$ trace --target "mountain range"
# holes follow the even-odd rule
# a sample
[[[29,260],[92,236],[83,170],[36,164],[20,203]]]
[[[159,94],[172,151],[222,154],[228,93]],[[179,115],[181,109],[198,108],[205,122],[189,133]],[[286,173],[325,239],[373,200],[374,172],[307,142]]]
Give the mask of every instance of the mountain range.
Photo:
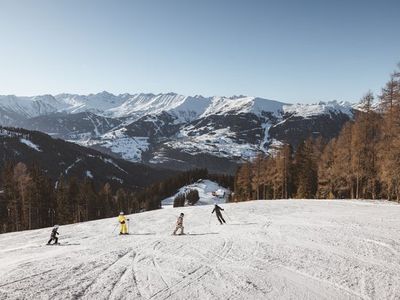
[[[344,123],[352,118],[356,107],[350,103],[334,101],[311,104],[293,104],[256,97],[241,96],[223,97],[184,96],[175,93],[155,94],[124,94],[116,95],[106,92],[96,94],[82,95],[71,94],[47,95],[28,97],[0,96],[0,125],[16,127],[45,132],[51,136],[92,148],[116,158],[179,170],[206,166],[211,172],[234,173],[238,163],[254,157],[259,153],[267,153],[282,143],[290,143],[295,147],[307,137],[319,135],[326,138],[331,138],[337,135]]]

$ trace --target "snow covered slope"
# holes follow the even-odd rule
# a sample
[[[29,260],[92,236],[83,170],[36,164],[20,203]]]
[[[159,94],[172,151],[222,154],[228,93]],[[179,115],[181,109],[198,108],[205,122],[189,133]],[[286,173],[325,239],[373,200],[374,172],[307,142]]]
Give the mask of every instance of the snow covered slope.
[[[60,227],[60,240],[63,246],[43,246],[49,237],[50,229],[37,230],[0,235],[0,299],[224,299],[398,299],[400,295],[400,225],[398,221],[400,206],[384,202],[292,200],[277,201],[263,201],[224,205],[228,225],[218,225],[214,215],[208,225],[212,206],[201,206],[153,211],[131,216],[130,226],[131,236],[118,236],[113,230],[117,222],[116,218]],[[183,236],[170,236],[179,212],[185,212],[185,230],[191,234]]]
[[[183,194],[191,190],[197,190],[199,194],[200,200],[195,205],[208,205],[216,203],[220,204],[226,202],[228,198],[230,191],[227,189],[221,186],[217,183],[209,180],[200,180],[195,183],[180,188],[178,192],[174,195],[163,200],[162,203],[162,207],[172,207],[175,197],[179,194]]]
[[[345,114],[351,116],[352,114],[353,105],[347,102],[328,101],[330,102],[321,102],[313,104],[303,105],[305,104],[300,104],[284,105],[283,108],[284,113],[294,116],[302,117],[306,118],[319,115],[328,115],[332,113],[337,114]]]

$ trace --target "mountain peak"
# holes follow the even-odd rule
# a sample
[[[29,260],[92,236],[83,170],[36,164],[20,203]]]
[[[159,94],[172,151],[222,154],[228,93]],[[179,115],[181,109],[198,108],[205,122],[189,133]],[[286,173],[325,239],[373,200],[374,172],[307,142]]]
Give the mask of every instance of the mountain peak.
[[[57,112],[75,113],[89,111],[100,115],[112,117],[129,117],[137,118],[150,114],[158,114],[164,111],[171,112],[187,121],[202,116],[213,114],[222,115],[226,114],[253,113],[259,115],[263,112],[269,112],[278,115],[283,111],[290,114],[306,116],[336,111],[350,114],[352,105],[347,102],[330,101],[313,104],[291,104],[263,98],[242,95],[205,97],[201,95],[185,96],[172,92],[155,94],[151,93],[128,94],[128,93],[116,95],[107,91],[103,91],[98,93],[85,95],[63,93],[53,96],[48,94],[31,97],[19,97],[12,95],[0,96],[0,109],[31,117]]]

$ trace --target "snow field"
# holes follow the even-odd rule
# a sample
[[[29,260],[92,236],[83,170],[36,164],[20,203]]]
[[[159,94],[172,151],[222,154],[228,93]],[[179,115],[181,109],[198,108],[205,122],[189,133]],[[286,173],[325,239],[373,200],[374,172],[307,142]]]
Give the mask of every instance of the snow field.
[[[400,206],[392,203],[337,200],[283,200],[278,201],[257,201],[234,204],[223,204],[227,225],[218,225],[215,215],[210,215],[213,206],[199,206],[174,209],[163,209],[130,216],[130,236],[119,236],[114,228],[118,218],[107,219],[59,227],[61,246],[45,246],[50,234],[50,228],[0,235],[0,299],[400,299]],[[176,219],[180,212],[185,212],[184,226],[189,235],[171,236]]]

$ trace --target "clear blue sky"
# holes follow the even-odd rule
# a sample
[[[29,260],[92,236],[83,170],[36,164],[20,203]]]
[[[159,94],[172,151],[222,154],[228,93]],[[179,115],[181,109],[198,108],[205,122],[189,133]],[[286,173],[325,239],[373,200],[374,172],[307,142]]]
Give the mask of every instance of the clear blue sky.
[[[0,94],[34,95],[48,93],[93,93],[105,90],[115,93],[151,92],[155,93],[171,91],[188,95],[202,94],[206,96],[243,94],[293,102],[311,102],[334,99],[356,101],[369,89],[378,92],[400,60],[400,0],[394,0],[277,1],[167,0],[119,1],[81,0],[0,0]]]

